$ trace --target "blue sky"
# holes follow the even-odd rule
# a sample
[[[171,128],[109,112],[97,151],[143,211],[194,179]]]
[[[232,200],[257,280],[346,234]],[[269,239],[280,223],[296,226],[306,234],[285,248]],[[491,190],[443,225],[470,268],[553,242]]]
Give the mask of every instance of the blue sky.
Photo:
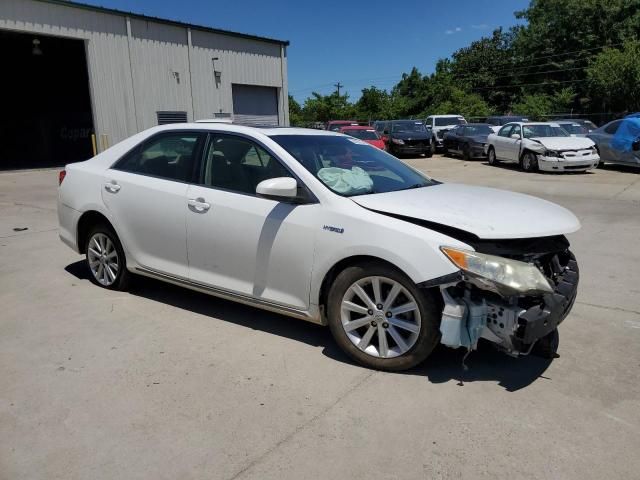
[[[408,0],[402,1],[322,0],[318,1],[250,0],[221,1],[216,0],[80,0],[80,2],[208,26],[291,41],[288,51],[289,92],[301,102],[314,90],[324,94],[329,93],[335,89],[332,85],[340,81],[352,99],[359,98],[361,88],[372,85],[389,89],[399,80],[402,72],[408,72],[414,66],[426,73],[432,72],[437,60],[481,37],[499,26],[507,27],[517,24],[513,12],[525,8],[529,0],[456,0],[450,1]]]

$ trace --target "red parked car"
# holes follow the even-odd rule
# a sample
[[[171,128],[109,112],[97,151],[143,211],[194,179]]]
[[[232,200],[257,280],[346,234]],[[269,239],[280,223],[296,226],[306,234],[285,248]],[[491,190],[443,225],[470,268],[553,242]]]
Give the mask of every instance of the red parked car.
[[[384,142],[378,135],[373,127],[369,126],[352,126],[345,126],[340,129],[339,132],[362,140],[380,149],[384,150],[385,146]]]
[[[327,122],[325,126],[325,130],[338,132],[342,127],[349,126],[355,126],[359,125],[357,121],[353,120],[333,120],[328,122]]]

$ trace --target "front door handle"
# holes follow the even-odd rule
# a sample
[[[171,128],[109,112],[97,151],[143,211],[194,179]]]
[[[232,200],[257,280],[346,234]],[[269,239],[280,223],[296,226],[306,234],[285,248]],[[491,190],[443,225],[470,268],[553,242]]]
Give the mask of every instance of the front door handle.
[[[198,213],[203,213],[209,210],[211,205],[205,201],[205,199],[201,197],[194,199],[189,199],[188,202],[189,209]]]
[[[114,181],[106,183],[104,185],[105,190],[111,193],[117,193],[121,188],[121,186],[119,185]]]

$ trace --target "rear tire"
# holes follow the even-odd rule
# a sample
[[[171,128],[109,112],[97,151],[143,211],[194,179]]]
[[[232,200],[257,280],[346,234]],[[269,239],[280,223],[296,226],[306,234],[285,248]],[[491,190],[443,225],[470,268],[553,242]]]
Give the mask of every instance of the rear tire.
[[[490,146],[488,150],[488,164],[494,166],[498,164],[498,161],[496,156],[494,147]]]
[[[328,322],[334,339],[341,349],[354,360],[365,367],[387,371],[399,371],[408,369],[422,362],[433,350],[440,340],[439,323],[441,315],[438,298],[432,292],[420,289],[402,272],[384,263],[372,261],[346,268],[335,279],[328,294],[327,307]]]
[[[126,267],[126,258],[121,243],[113,229],[109,225],[99,224],[91,228],[87,236],[85,253],[86,255],[86,263],[89,270],[91,282],[99,286],[111,290],[126,290],[130,282],[131,276]]]

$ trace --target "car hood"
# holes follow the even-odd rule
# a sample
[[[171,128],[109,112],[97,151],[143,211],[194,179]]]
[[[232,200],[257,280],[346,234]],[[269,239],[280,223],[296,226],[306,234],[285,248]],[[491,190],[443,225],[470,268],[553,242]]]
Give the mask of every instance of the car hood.
[[[352,200],[361,206],[374,211],[433,223],[450,227],[476,235],[479,239],[507,239],[541,237],[571,233],[580,229],[580,223],[573,213],[566,209],[553,203],[528,195],[490,188],[456,184],[438,184],[433,186],[392,192],[351,197]]]
[[[560,150],[583,149],[592,147],[594,142],[589,139],[584,137],[535,137],[528,140],[534,140],[540,143],[546,148],[554,150]]]

